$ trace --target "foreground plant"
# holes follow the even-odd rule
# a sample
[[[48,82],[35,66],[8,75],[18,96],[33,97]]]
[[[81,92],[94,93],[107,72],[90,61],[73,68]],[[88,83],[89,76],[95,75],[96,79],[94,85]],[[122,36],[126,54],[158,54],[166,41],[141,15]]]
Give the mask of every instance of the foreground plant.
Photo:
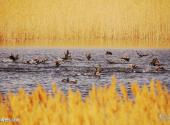
[[[131,90],[134,97],[130,99],[127,94],[127,91],[124,85],[120,85],[121,95],[116,90],[116,81],[113,77],[112,84],[108,87],[97,87],[93,86],[91,92],[90,90],[89,95],[83,102],[81,95],[79,91],[75,92],[71,90],[68,91],[68,96],[66,96],[57,88],[55,84],[52,85],[52,94],[48,96],[46,92],[40,84],[29,96],[23,89],[19,90],[17,94],[8,93],[6,96],[0,96],[0,118],[10,118],[8,119],[16,118],[19,120],[15,122],[0,122],[0,124],[15,125],[78,125],[137,125],[166,125],[170,124],[170,95],[165,87],[157,80],[155,84],[152,80],[149,86],[144,85],[140,88],[137,83],[131,83]]]

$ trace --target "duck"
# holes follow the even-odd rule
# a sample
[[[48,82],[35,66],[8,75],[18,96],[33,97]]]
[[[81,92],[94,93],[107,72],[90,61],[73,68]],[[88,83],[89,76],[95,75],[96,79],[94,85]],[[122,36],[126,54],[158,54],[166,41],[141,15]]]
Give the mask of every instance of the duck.
[[[105,55],[112,55],[112,52],[108,51],[106,51]]]
[[[95,74],[95,76],[100,77],[101,76],[101,72],[100,71],[96,71]]]
[[[59,67],[61,65],[59,61],[56,61],[55,64],[56,67]]]
[[[55,66],[58,67],[63,63],[63,59],[61,58],[57,58],[57,60],[55,62]]]
[[[129,68],[133,69],[137,69],[138,67],[138,66],[134,64],[131,64],[130,63]]]
[[[35,59],[32,59],[25,62],[28,64],[38,64],[36,60]]]
[[[153,58],[151,62],[150,61],[150,65],[155,66],[161,66],[160,62],[158,58]]]
[[[65,54],[64,52],[64,57],[61,59],[66,60],[71,60],[72,59],[71,54],[69,50],[67,50]]]
[[[94,75],[98,77],[102,76],[101,75],[101,73],[102,69],[100,64],[99,64],[95,67],[95,71]]]
[[[37,64],[35,65],[39,64],[39,63],[38,59],[34,59],[36,58],[26,61],[26,64]]]
[[[61,82],[65,83],[69,83],[70,79],[68,78],[66,79],[62,79]]]
[[[36,58],[32,58],[32,59],[25,62],[28,64],[37,64],[35,65],[41,64],[45,64],[46,60],[47,61],[49,60],[46,58],[34,57]]]
[[[45,64],[47,60],[48,61],[49,60],[45,57],[46,58],[41,58],[39,59],[39,63]]]
[[[91,60],[91,58],[92,58],[90,53],[86,54],[86,56],[87,60]]]
[[[77,84],[78,82],[78,80],[71,80],[68,78],[64,79],[62,79],[61,82],[66,83],[73,84]]]
[[[150,55],[148,54],[142,54],[138,52],[136,52],[139,57],[140,58],[144,57]]]
[[[77,84],[78,82],[78,80],[71,80],[70,79],[69,84]]]
[[[130,64],[129,67],[132,72],[136,72],[135,68],[136,70],[138,68],[138,66],[134,64]]]
[[[155,71],[156,69],[156,72],[165,71],[165,68],[161,66],[157,66],[159,67],[156,67]]]
[[[124,59],[122,60],[129,62],[130,60],[130,58],[128,57],[123,57],[120,59]]]
[[[18,55],[11,54],[8,58],[14,62],[15,62],[19,59],[19,55],[17,54]]]

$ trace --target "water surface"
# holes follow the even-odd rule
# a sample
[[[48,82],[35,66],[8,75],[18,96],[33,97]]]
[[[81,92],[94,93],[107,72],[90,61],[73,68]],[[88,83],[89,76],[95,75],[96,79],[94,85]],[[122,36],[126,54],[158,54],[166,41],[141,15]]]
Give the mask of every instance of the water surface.
[[[106,86],[110,84],[112,76],[115,75],[118,81],[118,85],[124,83],[129,90],[130,82],[138,81],[140,86],[144,83],[148,84],[151,79],[156,80],[161,80],[168,88],[170,91],[170,50],[143,49],[139,50],[131,49],[109,49],[114,55],[107,55],[105,54],[108,49],[69,49],[72,55],[72,60],[64,63],[59,67],[55,67],[55,61],[60,57],[64,57],[64,52],[68,49],[50,48],[0,48],[0,92],[3,93],[10,91],[16,92],[20,87],[24,88],[28,92],[32,91],[39,83],[43,85],[48,92],[52,91],[51,90],[51,83],[56,83],[59,87],[59,88],[65,92],[66,92],[70,86],[74,90],[80,90],[83,96],[87,95],[89,90],[94,83],[98,86]],[[153,66],[149,65],[149,64],[153,58],[158,58],[163,65],[166,71],[156,72]],[[23,63],[35,57],[45,57],[49,60],[44,64],[37,64],[39,65]],[[12,54],[10,53],[19,54],[20,59],[16,62],[3,62]],[[95,68],[99,63],[103,70],[102,70],[100,78],[94,76]],[[78,83],[74,85],[66,83],[61,83],[62,79],[67,79],[65,78],[69,78],[73,80],[78,80]],[[135,64],[139,67],[133,71],[129,70],[129,64]],[[136,53],[137,51],[143,54],[149,54],[148,56],[140,58]],[[122,56],[130,57],[130,62],[123,61],[119,58],[124,57]],[[85,54],[87,53],[91,53],[92,57],[90,61],[87,60]],[[115,64],[108,64],[107,60],[110,60],[116,62]]]

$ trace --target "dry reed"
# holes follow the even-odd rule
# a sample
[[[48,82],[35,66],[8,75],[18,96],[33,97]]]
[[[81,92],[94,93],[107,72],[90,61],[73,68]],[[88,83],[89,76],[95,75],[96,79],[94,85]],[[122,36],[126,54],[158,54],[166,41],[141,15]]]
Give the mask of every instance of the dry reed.
[[[132,92],[134,96],[134,100],[128,98],[127,93],[125,86],[121,85],[120,89],[122,96],[120,96],[116,90],[116,79],[113,77],[112,84],[108,87],[97,88],[93,86],[90,92],[88,97],[86,97],[85,101],[82,101],[80,92],[74,92],[69,89],[68,96],[63,95],[63,93],[57,89],[56,84],[53,84],[52,88],[53,94],[48,96],[42,86],[39,86],[29,95],[21,88],[17,94],[8,93],[5,97],[0,96],[0,118],[17,118],[20,120],[17,122],[0,123],[4,125],[12,125],[16,124],[23,125],[77,125],[137,125],[167,125],[170,123],[169,119],[170,115],[170,95],[166,87],[162,85],[159,81],[151,81],[149,87],[145,85],[141,88],[139,87],[137,83],[132,83],[131,88]]]
[[[35,0],[0,0],[0,46],[40,46],[81,47],[135,47],[166,48],[170,48],[170,0],[101,0]]]

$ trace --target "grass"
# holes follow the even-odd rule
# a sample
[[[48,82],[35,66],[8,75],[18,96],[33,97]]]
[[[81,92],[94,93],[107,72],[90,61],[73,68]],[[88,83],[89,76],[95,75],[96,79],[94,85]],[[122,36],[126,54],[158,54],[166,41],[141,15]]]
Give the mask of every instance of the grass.
[[[133,0],[67,0],[28,0],[1,0],[0,15],[0,46],[56,46],[79,47],[77,46],[89,47],[93,46],[94,47],[132,47],[139,48],[137,47],[160,48],[170,48],[170,12],[170,0],[139,0],[141,1]]]
[[[0,118],[20,118],[19,122],[1,123],[0,124],[7,125],[19,124],[20,125],[75,125],[137,125],[167,125],[170,123],[169,119],[161,118],[163,116],[170,117],[170,95],[168,91],[164,85],[159,81],[151,81],[148,88],[148,85],[144,85],[140,88],[137,83],[132,83],[131,90],[134,96],[133,100],[128,97],[126,88],[122,84],[120,88],[122,97],[120,96],[116,90],[116,80],[114,77],[111,84],[109,87],[98,87],[93,86],[89,94],[84,101],[82,101],[80,91],[74,92],[70,90],[68,92],[68,96],[66,96],[56,87],[56,83],[52,85],[52,94],[48,96],[46,92],[40,84],[29,96],[23,89],[19,90],[17,94],[8,93],[6,96],[1,96],[0,103]]]

